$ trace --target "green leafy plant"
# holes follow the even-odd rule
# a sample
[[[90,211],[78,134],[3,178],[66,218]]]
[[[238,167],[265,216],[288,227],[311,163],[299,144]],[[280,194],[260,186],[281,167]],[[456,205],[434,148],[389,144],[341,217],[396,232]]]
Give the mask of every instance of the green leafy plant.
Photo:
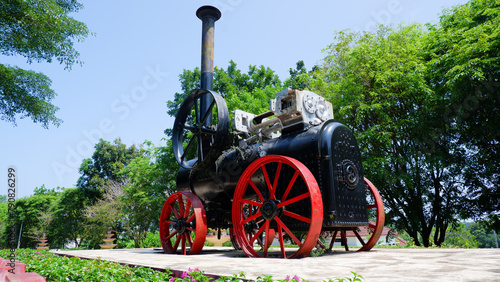
[[[141,247],[146,248],[152,248],[161,247],[161,243],[160,238],[159,231],[158,231],[154,233],[147,233],[146,237],[145,238],[141,240]]]
[[[167,269],[163,272],[144,267],[135,267],[125,266],[118,263],[102,260],[100,258],[92,260],[81,259],[77,257],[70,258],[56,255],[44,250],[40,251],[29,249],[17,249],[15,258],[23,262],[27,263],[26,272],[35,272],[45,277],[47,281],[98,281],[102,282],[109,281],[166,281],[173,282],[194,281],[203,282],[207,281],[232,282],[241,281],[246,278],[244,272],[214,279],[205,275],[203,271],[197,268],[191,269],[181,273],[180,277],[175,277],[171,270]],[[288,275],[283,279],[274,279],[269,275],[258,276],[254,281],[259,282],[270,282],[277,281],[284,282],[288,281],[299,282],[305,282],[308,281],[296,275],[292,276]],[[363,277],[356,273],[352,272],[355,277],[349,277],[332,280],[324,280],[329,282],[362,281]],[[6,256],[10,254],[10,249],[4,249],[0,251],[0,256]]]

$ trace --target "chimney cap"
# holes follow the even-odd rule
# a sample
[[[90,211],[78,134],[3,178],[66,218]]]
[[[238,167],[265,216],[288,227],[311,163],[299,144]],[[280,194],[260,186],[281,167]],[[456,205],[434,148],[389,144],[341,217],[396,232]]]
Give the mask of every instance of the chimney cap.
[[[199,8],[196,12],[196,16],[201,20],[206,17],[211,17],[216,21],[221,18],[221,14],[220,10],[215,7],[207,5],[208,6],[203,6]]]

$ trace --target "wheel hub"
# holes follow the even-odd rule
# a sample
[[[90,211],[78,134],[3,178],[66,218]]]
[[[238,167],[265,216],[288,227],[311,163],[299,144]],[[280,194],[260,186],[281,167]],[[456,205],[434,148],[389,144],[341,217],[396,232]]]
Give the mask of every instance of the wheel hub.
[[[178,232],[176,233],[183,235],[186,230],[186,223],[185,219],[181,218],[182,219],[178,219],[178,220],[174,225],[174,229]]]
[[[264,219],[268,220],[272,220],[277,215],[279,210],[277,206],[277,201],[269,199],[265,200],[260,209],[261,212]]]

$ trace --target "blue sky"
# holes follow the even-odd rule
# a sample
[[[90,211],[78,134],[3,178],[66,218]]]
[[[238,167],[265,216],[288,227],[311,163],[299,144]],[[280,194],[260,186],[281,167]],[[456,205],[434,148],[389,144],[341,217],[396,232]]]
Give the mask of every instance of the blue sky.
[[[321,50],[333,41],[333,31],[347,29],[357,31],[374,29],[376,24],[423,23],[431,22],[436,23],[443,8],[465,3],[465,0],[451,0],[313,1],[220,0],[212,1],[90,1],[84,2],[85,8],[72,16],[86,23],[95,36],[88,37],[84,42],[75,44],[84,62],[83,66],[74,66],[70,72],[57,63],[34,63],[28,66],[23,57],[0,57],[2,63],[42,72],[52,78],[52,88],[59,94],[52,102],[60,108],[56,115],[64,121],[59,127],[52,126],[47,130],[27,119],[18,120],[17,127],[0,120],[0,170],[0,183],[7,183],[7,169],[12,166],[17,169],[18,197],[28,196],[38,187],[44,184],[47,188],[74,187],[79,176],[78,168],[83,159],[92,156],[93,145],[101,138],[111,141],[119,137],[128,145],[142,143],[145,139],[161,146],[164,129],[172,127],[173,121],[166,113],[166,101],[173,99],[174,93],[180,91],[178,77],[183,69],[193,69],[200,65],[201,35],[201,22],[194,14],[201,5],[215,5],[222,11],[222,18],[215,24],[215,64],[225,68],[232,58],[244,72],[251,65],[263,65],[276,71],[282,81],[287,78],[289,68],[294,68],[297,60],[304,60],[308,70],[325,56]],[[0,194],[7,194],[7,184],[4,189]]]

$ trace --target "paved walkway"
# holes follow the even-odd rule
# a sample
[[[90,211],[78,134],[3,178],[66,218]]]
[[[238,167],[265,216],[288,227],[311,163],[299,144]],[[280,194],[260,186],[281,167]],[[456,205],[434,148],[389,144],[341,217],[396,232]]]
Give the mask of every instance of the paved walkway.
[[[242,252],[234,251],[230,248],[205,247],[200,255],[187,256],[164,254],[160,249],[130,249],[51,251],[55,253],[87,258],[96,258],[134,265],[173,269],[182,271],[197,267],[209,274],[227,276],[244,271],[247,278],[251,279],[265,274],[270,275],[277,279],[283,279],[288,275],[297,275],[312,282],[337,278],[352,277],[351,271],[361,274],[367,282],[374,281],[500,281],[500,249],[374,249],[369,252],[336,252],[316,257],[309,257],[301,259],[247,258]]]

